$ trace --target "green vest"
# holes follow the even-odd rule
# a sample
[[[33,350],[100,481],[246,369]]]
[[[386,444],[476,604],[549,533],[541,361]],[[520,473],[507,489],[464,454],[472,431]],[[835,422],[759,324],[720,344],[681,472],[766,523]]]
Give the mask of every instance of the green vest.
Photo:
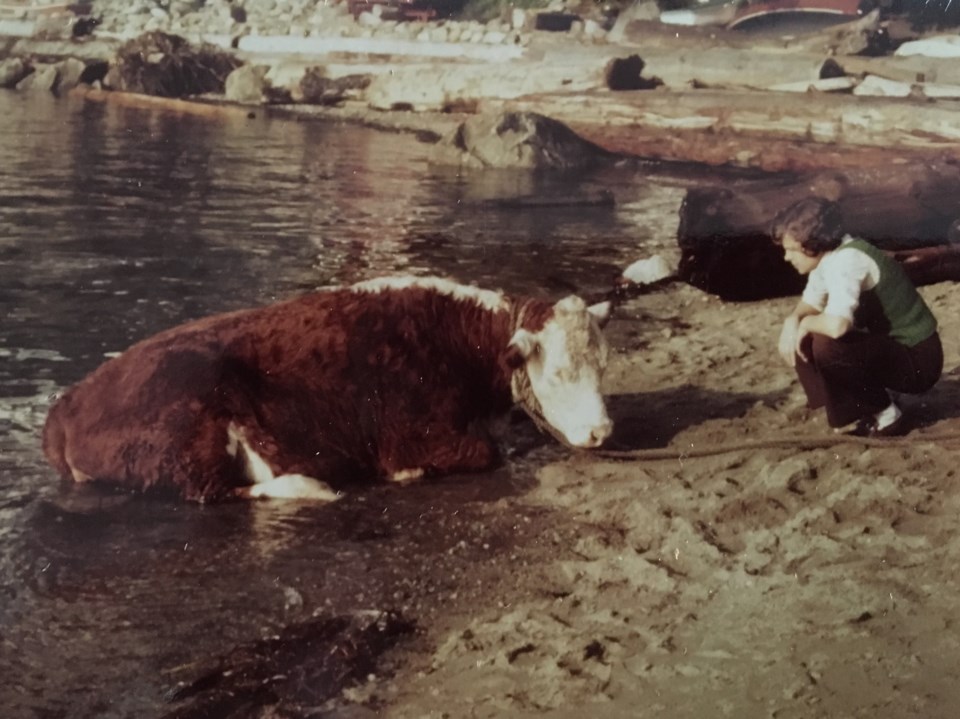
[[[859,327],[860,309],[869,310],[871,306],[876,308],[874,317],[865,320],[866,330],[884,332],[903,345],[912,347],[931,336],[937,330],[937,321],[923,299],[898,262],[866,241],[855,239],[842,245],[838,250],[855,249],[869,256],[879,267],[879,280],[873,289],[863,292],[857,318]]]

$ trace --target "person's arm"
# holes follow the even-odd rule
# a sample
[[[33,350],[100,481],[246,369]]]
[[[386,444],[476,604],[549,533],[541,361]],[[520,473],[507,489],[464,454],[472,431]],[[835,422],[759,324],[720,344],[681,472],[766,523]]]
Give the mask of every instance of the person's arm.
[[[800,339],[800,326],[805,322],[809,322],[822,315],[820,310],[806,302],[801,300],[784,321],[778,344],[778,352],[787,364],[792,367],[794,366]]]
[[[806,316],[801,319],[799,323],[798,330],[801,337],[811,333],[821,334],[831,338],[836,339],[846,334],[852,327],[852,323],[848,318],[824,312],[819,314]]]
[[[820,334],[833,339],[840,338],[852,329],[854,313],[859,305],[861,292],[866,288],[875,284],[880,272],[875,263],[866,253],[852,248],[830,255],[829,264],[822,261],[818,278],[826,291],[827,301],[821,313],[802,317],[798,324],[795,347],[797,354],[806,360],[800,348],[805,337],[810,334]]]
[[[823,335],[836,339],[847,333],[852,327],[852,322],[847,318],[825,313],[806,316],[799,321],[795,339],[794,351],[804,362],[809,361],[802,348],[802,344],[807,335],[814,333]]]
[[[799,317],[794,342],[794,351],[804,362],[808,360],[801,348],[806,337],[811,334],[820,334],[833,339],[841,338],[854,327],[854,314],[859,305],[861,292],[875,285],[879,276],[879,269],[876,264],[866,253],[855,248],[829,252],[811,274],[801,304],[813,305],[819,301],[820,311]]]

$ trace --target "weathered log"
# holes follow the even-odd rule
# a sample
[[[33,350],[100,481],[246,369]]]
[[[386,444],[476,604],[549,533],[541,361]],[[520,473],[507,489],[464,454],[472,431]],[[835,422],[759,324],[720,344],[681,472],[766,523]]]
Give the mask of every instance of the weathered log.
[[[733,48],[758,51],[775,50],[782,52],[811,51],[828,55],[838,55],[868,51],[881,42],[883,25],[877,13],[870,13],[853,21],[802,33],[786,30],[780,33],[768,32],[761,33],[730,29],[720,25],[704,25],[698,26],[666,24],[654,19],[627,16],[618,20],[612,31],[614,41],[624,45],[635,45],[645,51],[655,48],[666,48],[671,50],[700,49],[706,46]]]
[[[910,270],[921,284],[959,277],[960,261],[951,253],[915,254],[919,248],[947,245],[960,212],[960,165],[947,162],[932,165],[911,164],[895,168],[877,168],[845,172],[823,172],[797,179],[783,178],[749,183],[737,188],[721,187],[694,188],[688,191],[680,209],[678,243],[681,250],[680,278],[700,288],[730,300],[752,300],[798,293],[805,282],[783,259],[781,249],[772,242],[768,228],[778,212],[803,197],[816,196],[837,200],[841,207],[845,231],[868,240],[882,249],[899,253],[898,260],[914,263]]]
[[[920,286],[945,281],[955,281],[960,280],[960,245],[953,244],[927,247],[911,250],[894,251],[890,253],[893,257],[901,263],[907,274],[916,285]]]
[[[770,92],[697,90],[685,92],[659,91],[649,92],[542,94],[502,101],[484,99],[483,110],[536,111],[565,123],[579,135],[611,151],[657,159],[675,159],[716,164],[728,163],[772,171],[798,171],[847,166],[857,167],[881,157],[887,172],[893,155],[950,155],[960,159],[960,129],[956,121],[957,111],[953,103],[916,101],[908,98],[874,98],[832,94],[802,95]],[[591,113],[583,111],[589,102]]]
[[[895,56],[873,57],[853,56],[832,58],[845,74],[860,76],[873,75],[900,82],[921,83],[960,84],[960,67],[955,58],[945,58],[918,56]]]

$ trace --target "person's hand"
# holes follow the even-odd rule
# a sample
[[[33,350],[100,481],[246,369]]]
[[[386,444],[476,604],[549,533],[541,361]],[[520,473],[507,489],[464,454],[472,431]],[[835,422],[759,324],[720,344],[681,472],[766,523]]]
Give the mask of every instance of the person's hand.
[[[797,319],[794,315],[790,315],[784,322],[780,335],[778,346],[778,352],[788,366],[795,367],[798,339],[797,338],[799,323]]]
[[[809,358],[805,353],[803,347],[803,343],[805,339],[811,332],[808,321],[811,317],[805,317],[798,323],[795,337],[795,341],[793,351],[803,362],[810,362]]]

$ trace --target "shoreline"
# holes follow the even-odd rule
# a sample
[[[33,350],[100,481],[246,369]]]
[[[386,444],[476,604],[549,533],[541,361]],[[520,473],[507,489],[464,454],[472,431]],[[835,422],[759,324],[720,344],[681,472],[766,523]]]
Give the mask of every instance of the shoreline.
[[[920,288],[943,327],[945,375],[931,393],[905,399],[904,407],[919,427],[901,443],[852,442],[826,447],[754,447],[751,440],[830,435],[822,415],[806,410],[801,390],[775,351],[779,325],[796,298],[740,303],[726,302],[687,285],[675,283],[623,302],[607,329],[613,355],[605,386],[620,448],[677,451],[670,459],[615,459],[578,451],[542,463],[529,490],[477,505],[476,541],[459,577],[440,577],[426,566],[410,605],[431,622],[416,638],[389,651],[375,674],[346,691],[333,713],[392,719],[494,718],[578,719],[586,715],[617,719],[678,719],[720,716],[804,719],[866,716],[952,718],[960,698],[960,644],[953,633],[960,583],[954,568],[960,558],[960,479],[952,449],[929,441],[929,435],[960,433],[960,287],[950,282]],[[603,135],[610,146],[643,148],[640,158],[668,154],[713,164],[779,170],[891,164],[891,159],[944,151],[780,138],[740,131],[727,107],[727,129],[676,129],[654,116],[642,130],[624,120],[655,105],[596,89],[525,98],[479,100],[477,108],[562,107],[568,118],[591,115],[574,128]],[[359,100],[337,108],[228,104],[80,89],[88,101],[126,102],[212,116],[261,112],[357,122],[380,118],[384,129],[441,136],[473,113],[375,111]],[[282,702],[253,710],[264,716],[297,716],[300,708]],[[859,107],[921,108],[926,100],[872,100]],[[783,94],[738,92],[718,98],[748,97],[776,107]],[[707,457],[683,450],[738,443],[744,448]],[[652,91],[659,108],[690,93]],[[505,517],[530,523],[511,528]],[[797,104],[818,105],[801,95]]]
[[[461,609],[432,627],[417,650],[400,648],[389,662],[399,674],[368,690],[390,719],[438,719],[463,712],[475,717],[544,717],[570,719],[586,714],[617,718],[736,716],[828,717],[861,715],[949,717],[953,709],[953,677],[960,648],[938,629],[954,614],[956,581],[948,568],[960,551],[955,541],[960,485],[949,452],[913,433],[908,447],[850,443],[831,447],[746,449],[710,456],[632,462],[576,454],[540,467],[535,488],[512,501],[521,507],[549,508],[549,526],[535,544],[480,571],[517,580],[492,592],[490,604]],[[790,298],[761,303],[728,304],[682,285],[629,301],[607,329],[616,351],[608,378],[618,441],[640,447],[699,447],[760,438],[829,435],[824,418],[803,408],[802,393],[774,350],[779,321],[794,301]],[[906,404],[926,432],[960,430],[954,404],[960,397],[958,327],[952,308],[960,302],[960,288],[946,283],[922,289],[948,336],[946,372],[937,389]]]
[[[206,39],[250,68],[261,67],[261,101],[251,100],[249,80],[242,100],[227,93],[214,99],[252,109],[278,107],[281,112],[444,136],[467,117],[523,111],[540,113],[566,125],[583,138],[613,153],[636,158],[752,169],[767,172],[793,172],[960,159],[960,133],[952,119],[960,108],[960,74],[950,58],[887,55],[876,57],[835,54],[840,31],[789,41],[757,37],[753,49],[744,49],[744,36],[731,32],[706,34],[682,27],[672,37],[664,27],[647,21],[625,21],[617,31],[606,31],[591,19],[563,34],[529,29],[535,10],[481,25],[448,21],[398,23],[361,15],[355,20],[339,5],[316,11],[315,26],[290,27],[287,35],[249,34],[250,26],[233,34],[213,34],[214,25],[191,24],[190,41]],[[109,62],[121,42],[138,36],[116,28],[79,40],[51,37],[7,37],[0,57],[19,58],[45,69],[59,58],[79,59],[86,65]],[[309,72],[332,85],[349,78],[366,78],[316,105],[300,99]],[[155,18],[143,26],[174,33],[189,16],[180,20]],[[864,35],[884,25],[867,17],[854,23]],[[849,81],[826,90],[825,72]],[[265,101],[274,90],[290,94],[291,102]],[[60,91],[56,77],[37,88]]]

